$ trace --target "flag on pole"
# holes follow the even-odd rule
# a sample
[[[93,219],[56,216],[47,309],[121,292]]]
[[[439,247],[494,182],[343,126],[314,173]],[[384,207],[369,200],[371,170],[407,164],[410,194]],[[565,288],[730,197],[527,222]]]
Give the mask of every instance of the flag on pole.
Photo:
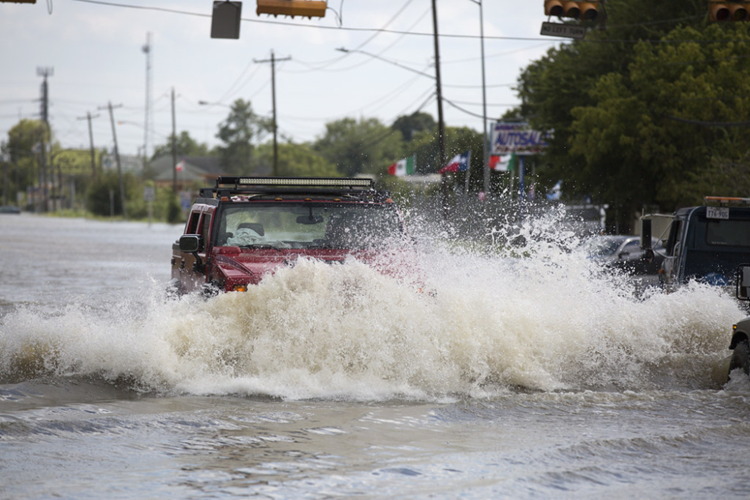
[[[388,171],[390,175],[398,176],[413,175],[415,172],[415,154],[409,157],[401,160],[389,166]]]
[[[556,201],[561,199],[562,193],[562,180],[559,180],[547,194],[547,199],[552,201]]]
[[[176,164],[175,169],[178,172],[180,172],[184,170],[184,160]]]
[[[461,172],[469,170],[470,156],[470,151],[466,151],[466,152],[455,156],[446,166],[442,168],[439,172],[441,174],[448,172]]]
[[[489,165],[491,170],[503,172],[514,171],[517,160],[515,153],[511,153],[504,155],[494,155],[490,157]]]

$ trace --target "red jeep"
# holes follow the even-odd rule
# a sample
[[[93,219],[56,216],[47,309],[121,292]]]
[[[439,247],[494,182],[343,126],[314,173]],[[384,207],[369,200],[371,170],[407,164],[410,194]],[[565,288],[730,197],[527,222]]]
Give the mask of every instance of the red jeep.
[[[182,236],[173,246],[171,292],[180,295],[198,290],[209,296],[222,291],[246,291],[248,286],[259,283],[264,276],[283,266],[293,266],[299,257],[315,258],[330,263],[342,263],[348,255],[369,263],[384,254],[413,254],[410,243],[402,217],[387,193],[376,191],[371,179],[345,178],[218,177],[215,187],[202,189],[192,208]]]

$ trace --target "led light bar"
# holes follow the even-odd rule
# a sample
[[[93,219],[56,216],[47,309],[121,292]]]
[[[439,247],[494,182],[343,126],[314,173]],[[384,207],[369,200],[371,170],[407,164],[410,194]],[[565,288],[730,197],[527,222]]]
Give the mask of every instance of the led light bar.
[[[707,196],[706,196],[703,203],[708,203],[710,202],[722,204],[728,204],[733,203],[750,205],[750,198],[732,197]]]
[[[365,178],[290,178],[268,177],[221,177],[217,180],[217,184],[235,184],[245,186],[253,185],[276,186],[327,187],[350,187],[373,188],[373,180]]]

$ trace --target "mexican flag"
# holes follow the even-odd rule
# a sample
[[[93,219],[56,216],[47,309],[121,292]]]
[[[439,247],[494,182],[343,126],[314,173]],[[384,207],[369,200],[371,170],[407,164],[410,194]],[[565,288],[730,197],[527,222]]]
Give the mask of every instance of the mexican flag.
[[[490,168],[495,171],[514,171],[516,162],[516,157],[515,153],[511,153],[505,155],[491,156],[489,164]]]
[[[415,172],[415,155],[401,160],[389,166],[388,171],[390,175],[398,176],[413,175]]]

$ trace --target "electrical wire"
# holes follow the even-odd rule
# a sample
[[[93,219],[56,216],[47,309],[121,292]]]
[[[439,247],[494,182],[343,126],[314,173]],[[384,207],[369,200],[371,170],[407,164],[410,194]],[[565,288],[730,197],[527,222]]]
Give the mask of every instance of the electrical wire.
[[[300,24],[289,22],[242,18],[243,22],[316,29],[358,32],[370,32],[376,34],[386,33],[391,34],[401,34],[426,37],[434,37],[434,33],[428,32],[413,32],[380,28],[341,27],[305,24]],[[582,39],[580,43],[621,43],[636,44],[640,43],[665,44],[697,43],[701,44],[718,43],[737,43],[746,42],[746,40],[738,39],[710,40],[666,40],[636,39]],[[124,4],[99,0],[73,0],[73,1],[107,6],[164,12],[199,17],[210,18],[212,14],[207,14],[157,7],[144,6]],[[552,37],[540,38],[484,35],[484,40],[525,41],[550,42],[552,38],[559,42],[570,42],[569,38]],[[442,33],[438,35],[444,38],[477,40],[483,37],[476,35]]]
[[[738,122],[711,122],[687,119],[675,117],[667,115],[662,115],[666,118],[675,121],[683,123],[701,126],[706,127],[719,127],[723,128],[742,127],[750,127],[750,121]]]
[[[390,18],[381,29],[385,29],[393,23],[414,0],[407,0],[405,4],[397,11],[395,15]],[[320,66],[311,68],[313,70],[320,70],[325,69],[336,63],[341,61],[349,57],[350,53],[343,54],[345,55],[323,63]],[[382,33],[378,31],[372,35],[357,46],[355,50],[359,50],[368,44]],[[340,27],[338,29],[344,29],[346,28]],[[316,63],[309,63],[313,65]]]
[[[400,34],[416,36],[433,37],[435,34],[428,32],[412,32],[397,30],[393,30],[382,28],[370,28],[340,27],[319,25],[301,24],[289,22],[242,18],[240,19],[244,22],[264,24],[293,27],[356,32],[370,32],[376,35],[384,33],[389,34]],[[208,14],[157,7],[124,4],[99,0],[74,0],[72,1],[108,6],[162,12],[208,18],[213,17]],[[549,38],[510,37],[485,35],[483,39],[490,40],[535,41],[544,41],[549,42]],[[454,34],[450,34],[442,33],[438,36],[446,38],[469,39],[480,39],[480,35]],[[568,41],[567,37],[559,40],[562,41]]]
[[[513,107],[518,106],[522,103],[506,104],[493,104],[487,103],[488,108],[489,107]],[[462,101],[458,101],[454,100],[453,102],[457,104],[476,106],[483,106],[484,104],[482,103]]]
[[[245,86],[255,75],[259,71],[261,67],[260,65],[256,65],[254,70],[247,78],[242,85],[240,85],[236,90],[235,87],[242,80],[249,69],[255,62],[251,60],[235,81],[216,102],[221,103],[230,95],[234,93],[235,94]]]
[[[461,107],[456,104],[450,100],[444,97],[443,96],[442,100],[454,108],[468,115],[476,117],[484,120],[485,119],[484,115],[482,115],[472,112]],[[490,117],[486,119],[490,120]]]

